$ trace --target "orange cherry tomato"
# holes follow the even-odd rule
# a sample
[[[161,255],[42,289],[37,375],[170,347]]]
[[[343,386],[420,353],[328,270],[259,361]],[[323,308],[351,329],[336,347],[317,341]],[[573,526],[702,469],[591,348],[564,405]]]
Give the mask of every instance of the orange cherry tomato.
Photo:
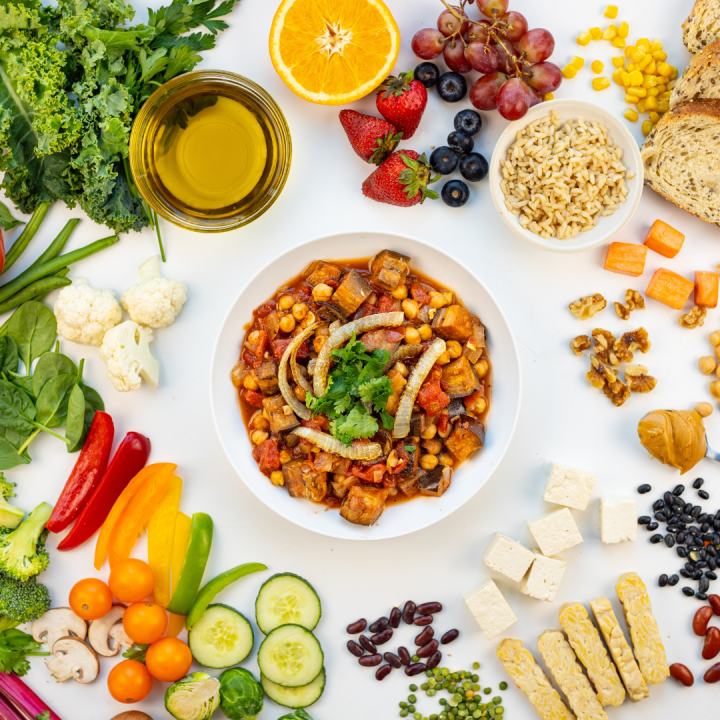
[[[152,689],[152,677],[144,664],[135,660],[125,660],[113,667],[108,676],[108,689],[114,699],[123,703],[135,703],[145,699]]]
[[[109,612],[113,604],[111,591],[107,584],[98,578],[86,578],[76,583],[71,590],[69,597],[69,604],[76,615],[86,620],[93,620],[102,618]]]
[[[187,675],[192,663],[192,654],[187,644],[175,637],[165,637],[150,645],[146,653],[146,666],[151,675],[156,679],[163,682],[174,682]]]
[[[149,564],[139,559],[130,558],[120,562],[114,566],[110,574],[108,582],[113,595],[120,601],[126,603],[140,602],[152,594],[154,583],[154,576]]]
[[[137,644],[151,644],[157,641],[165,634],[168,623],[168,616],[166,610],[156,603],[148,602],[137,602],[129,606],[123,615],[123,627],[128,636]]]

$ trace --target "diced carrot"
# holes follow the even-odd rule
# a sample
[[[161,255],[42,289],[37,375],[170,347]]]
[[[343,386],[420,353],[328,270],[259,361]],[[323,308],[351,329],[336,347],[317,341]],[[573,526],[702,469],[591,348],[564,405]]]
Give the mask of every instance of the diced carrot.
[[[644,242],[645,245],[656,252],[668,258],[673,258],[678,254],[682,247],[685,237],[684,235],[659,219],[654,222],[649,231]]]
[[[682,309],[693,290],[695,286],[693,282],[682,276],[674,272],[664,268],[660,268],[654,274],[646,290],[646,295],[678,310]]]
[[[720,277],[717,273],[701,271],[695,271],[695,288],[694,301],[696,305],[711,308],[717,307],[718,301],[718,293]]]
[[[647,253],[647,247],[642,245],[618,242],[613,242],[609,246],[605,261],[604,268],[613,272],[633,276],[640,276],[644,271],[645,262]]]

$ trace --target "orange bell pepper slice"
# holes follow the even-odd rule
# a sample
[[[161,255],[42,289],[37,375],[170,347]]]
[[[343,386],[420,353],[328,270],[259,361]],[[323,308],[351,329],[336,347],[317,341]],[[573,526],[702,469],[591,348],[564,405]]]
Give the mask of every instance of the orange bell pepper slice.
[[[176,476],[172,476],[169,481],[169,485],[164,497],[150,519],[148,526],[148,561],[154,575],[154,601],[165,608],[170,600],[171,569],[174,537],[177,515],[179,510],[183,481]]]
[[[175,527],[172,555],[172,567],[171,594],[175,591],[178,581],[187,549],[192,525],[192,521],[190,517],[182,512],[178,512]],[[177,637],[184,627],[185,620],[184,616],[169,613],[168,637]]]
[[[134,477],[122,492],[110,511],[100,530],[96,545],[94,563],[95,569],[100,570],[107,557],[111,536],[115,527],[132,499],[148,478],[153,477],[159,468],[163,468],[171,474],[178,466],[170,463],[157,463],[145,467]]]

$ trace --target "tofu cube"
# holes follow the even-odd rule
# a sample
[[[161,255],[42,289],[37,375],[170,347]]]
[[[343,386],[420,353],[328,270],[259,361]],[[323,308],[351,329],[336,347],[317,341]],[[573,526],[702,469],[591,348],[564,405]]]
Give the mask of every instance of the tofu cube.
[[[517,619],[514,613],[496,585],[491,579],[486,582],[477,586],[464,594],[463,599],[483,631],[488,640],[492,640],[511,626]]]
[[[551,602],[555,597],[566,568],[566,563],[560,556],[550,557],[545,556],[537,549],[533,549],[534,561],[529,571],[521,582],[521,592],[535,599]]]
[[[486,565],[493,570],[506,576],[516,582],[520,582],[535,558],[533,553],[518,542],[500,533],[496,533],[484,553],[483,558]]]
[[[615,497],[602,497],[600,503],[600,529],[601,541],[606,544],[617,543],[636,540],[637,532],[637,505],[635,499],[631,496],[619,496]]]
[[[550,557],[558,554],[582,542],[583,540],[571,513],[567,508],[545,514],[527,521],[527,525],[543,555]]]
[[[543,498],[546,502],[552,503],[580,510],[585,510],[597,480],[595,476],[580,470],[553,464],[546,486]]]

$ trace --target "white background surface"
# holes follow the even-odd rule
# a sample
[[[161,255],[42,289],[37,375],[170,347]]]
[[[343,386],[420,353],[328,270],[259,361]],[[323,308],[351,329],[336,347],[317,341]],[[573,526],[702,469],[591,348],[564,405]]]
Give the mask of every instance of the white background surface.
[[[637,441],[636,423],[644,413],[657,407],[683,409],[711,397],[695,362],[709,351],[706,334],[720,325],[713,310],[702,330],[677,327],[678,312],[651,301],[626,324],[615,316],[611,306],[630,287],[643,291],[656,267],[665,266],[691,278],[695,269],[712,270],[719,260],[718,229],[689,216],[646,189],[638,213],[617,239],[641,243],[649,226],[658,216],[687,234],[685,248],[672,262],[649,252],[645,275],[637,280],[603,271],[604,249],[577,256],[552,255],[525,244],[506,229],[494,211],[486,184],[473,185],[470,203],[456,211],[437,201],[409,210],[378,205],[362,197],[359,186],[370,171],[350,150],[337,119],[338,108],[313,106],[293,96],[274,73],[267,51],[267,37],[277,0],[242,0],[231,17],[231,25],[200,67],[230,69],[261,83],[276,99],[288,118],[294,142],[293,166],[285,191],[271,211],[247,228],[219,236],[196,235],[163,225],[168,254],[167,275],[187,283],[190,298],[177,324],[158,333],[154,349],[162,364],[162,387],[121,396],[112,389],[96,350],[64,343],[63,350],[75,358],[86,357],[86,379],[102,393],[120,438],[130,429],[146,433],[154,443],[151,461],[175,461],[185,482],[182,510],[210,512],[217,527],[206,578],[243,561],[263,561],[274,571],[293,571],[311,580],[323,600],[324,614],[317,631],[326,653],[328,684],[324,697],[309,711],[316,720],[394,718],[410,681],[398,671],[380,684],[346,652],[344,626],[361,615],[372,620],[408,599],[442,601],[446,608],[437,622],[438,629],[460,628],[461,636],[444,660],[453,667],[482,661],[482,685],[494,687],[507,678],[494,655],[496,642],[488,643],[461,602],[462,593],[490,576],[480,556],[496,530],[530,544],[525,520],[548,509],[541,499],[548,463],[553,461],[593,471],[600,479],[587,512],[573,512],[586,542],[565,554],[569,566],[555,603],[540,603],[522,595],[509,582],[498,582],[519,618],[508,635],[521,639],[536,654],[535,638],[545,629],[557,627],[560,604],[608,595],[620,613],[613,586],[621,572],[638,571],[647,582],[670,662],[684,662],[696,674],[696,686],[689,691],[671,680],[652,689],[649,700],[607,709],[610,719],[712,716],[720,686],[705,686],[700,677],[711,663],[700,658],[701,642],[691,634],[690,621],[700,602],[681,596],[680,587],[659,589],[655,583],[660,572],[675,573],[681,565],[673,550],[648,544],[648,533],[640,528],[637,543],[602,547],[598,531],[598,495],[632,493],[641,482],[651,482],[654,492],[640,499],[641,510],[677,482],[677,474],[649,460]],[[522,355],[524,389],[520,423],[507,457],[486,487],[450,519],[403,539],[368,544],[329,540],[286,523],[255,499],[233,472],[222,453],[211,422],[208,388],[209,363],[215,336],[226,309],[249,278],[277,254],[310,237],[361,229],[404,233],[434,242],[467,264],[494,292],[514,329]],[[619,410],[584,380],[588,359],[577,359],[568,348],[569,339],[598,325],[617,333],[643,324],[654,345],[642,361],[660,381],[653,394],[633,397]],[[609,75],[612,50],[607,42],[579,49],[573,38],[586,27],[608,25],[602,1],[518,0],[511,7],[526,14],[531,26],[549,27],[558,43],[552,60],[562,66],[576,53],[586,58],[586,68],[555,94],[597,101],[622,114],[622,92],[615,86],[601,94],[591,91],[590,61],[601,58]],[[65,720],[107,720],[125,708],[111,700],[104,682],[113,660],[103,660],[101,677],[90,686],[54,684],[38,658],[26,679]],[[630,21],[632,37],[662,37],[673,64],[683,67],[690,58],[681,43],[680,24],[693,4],[688,0],[624,0],[618,20]],[[28,509],[41,500],[55,501],[74,462],[57,441],[47,436],[33,443],[33,465],[7,473],[18,485],[18,502]],[[136,266],[156,250],[150,230],[124,237],[118,245],[72,269],[98,285],[121,291],[136,280]],[[65,604],[72,584],[93,572],[91,543],[67,555],[53,552],[50,570],[43,576],[57,605]],[[433,25],[442,6],[435,0],[388,0],[404,36],[397,72],[416,65],[408,44],[416,29]],[[424,151],[445,142],[455,112],[470,103],[445,106],[433,91],[420,131],[404,147]],[[593,292],[603,292],[610,305],[592,324],[581,325],[566,309],[569,301]],[[261,576],[249,577],[219,598],[251,616]],[[69,217],[80,216],[57,205],[23,261],[29,264]],[[720,470],[704,460],[686,482],[702,474],[711,495],[708,511],[720,507]],[[534,718],[536,712],[513,686],[503,693],[507,719]],[[486,123],[475,144],[488,157],[505,122],[495,113],[484,113]],[[162,704],[163,687],[160,683],[139,707],[157,719],[169,717]],[[108,234],[85,219],[70,243],[74,248]],[[707,422],[710,441],[720,446],[720,427],[716,415]],[[437,699],[423,698],[418,706],[426,716],[438,710]],[[262,719],[275,720],[284,713],[268,701]],[[390,645],[411,644],[414,633],[406,629]],[[355,104],[360,111],[375,110],[372,98]],[[339,248],[338,255],[350,255],[353,248]]]

